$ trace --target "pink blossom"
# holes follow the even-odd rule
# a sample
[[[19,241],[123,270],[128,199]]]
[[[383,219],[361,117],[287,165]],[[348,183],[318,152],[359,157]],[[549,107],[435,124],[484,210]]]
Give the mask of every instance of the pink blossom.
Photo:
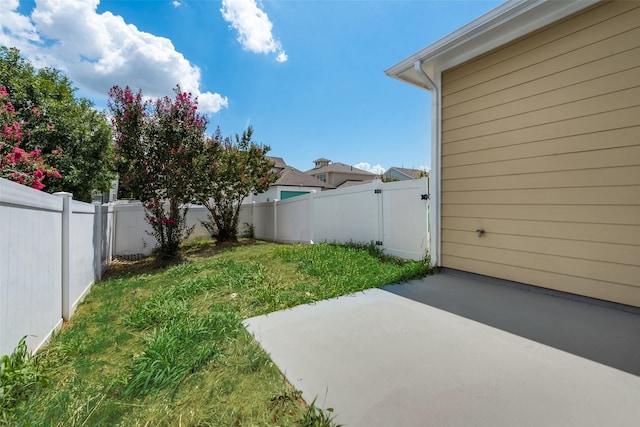
[[[26,154],[24,150],[21,149],[16,147],[12,150],[14,154],[12,161],[12,163],[16,163],[18,161]]]
[[[37,190],[41,190],[46,186],[39,181],[39,180],[35,180],[31,183],[31,187]]]

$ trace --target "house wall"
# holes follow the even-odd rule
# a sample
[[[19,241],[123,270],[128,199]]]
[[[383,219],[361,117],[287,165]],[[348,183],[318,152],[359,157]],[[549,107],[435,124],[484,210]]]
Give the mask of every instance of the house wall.
[[[640,138],[640,2],[607,2],[568,18],[442,74],[442,266],[450,267],[613,301],[640,307]],[[485,234],[478,236],[476,229],[485,229]]]
[[[271,201],[275,199],[279,199],[279,195],[280,189],[279,191],[280,186],[271,186],[266,192],[251,196],[251,200],[257,202],[264,202]]]

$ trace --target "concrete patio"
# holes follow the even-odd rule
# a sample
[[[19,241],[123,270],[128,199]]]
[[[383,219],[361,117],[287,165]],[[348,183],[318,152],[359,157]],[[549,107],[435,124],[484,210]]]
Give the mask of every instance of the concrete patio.
[[[336,420],[348,427],[401,426],[637,426],[640,419],[640,310],[557,293],[462,273],[449,271],[405,284],[390,286],[249,319],[244,323],[293,385],[301,391],[305,400],[335,410]]]

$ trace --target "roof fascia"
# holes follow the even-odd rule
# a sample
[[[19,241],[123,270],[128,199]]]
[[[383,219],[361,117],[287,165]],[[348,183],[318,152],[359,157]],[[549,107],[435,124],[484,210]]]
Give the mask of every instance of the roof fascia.
[[[386,70],[388,76],[427,90],[423,81],[414,68],[416,61],[421,61],[423,69],[431,79],[435,79],[435,74],[453,67],[541,28],[600,2],[602,0],[509,0],[478,18]]]

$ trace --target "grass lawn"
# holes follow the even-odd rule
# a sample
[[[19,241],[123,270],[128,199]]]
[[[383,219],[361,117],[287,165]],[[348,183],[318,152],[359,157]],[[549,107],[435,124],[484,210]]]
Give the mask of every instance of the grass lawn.
[[[235,245],[219,247],[210,240],[198,240],[184,245],[182,263],[160,267],[151,259],[113,263],[104,281],[95,285],[72,319],[37,356],[21,364],[4,359],[4,385],[0,384],[0,425],[43,426],[330,426],[330,413],[305,404],[296,390],[289,385],[269,357],[243,328],[241,322],[250,317],[426,275],[429,271],[428,263],[381,257],[374,247],[323,245],[283,245],[247,240]],[[30,379],[15,386],[11,395],[7,386],[17,374]]]

